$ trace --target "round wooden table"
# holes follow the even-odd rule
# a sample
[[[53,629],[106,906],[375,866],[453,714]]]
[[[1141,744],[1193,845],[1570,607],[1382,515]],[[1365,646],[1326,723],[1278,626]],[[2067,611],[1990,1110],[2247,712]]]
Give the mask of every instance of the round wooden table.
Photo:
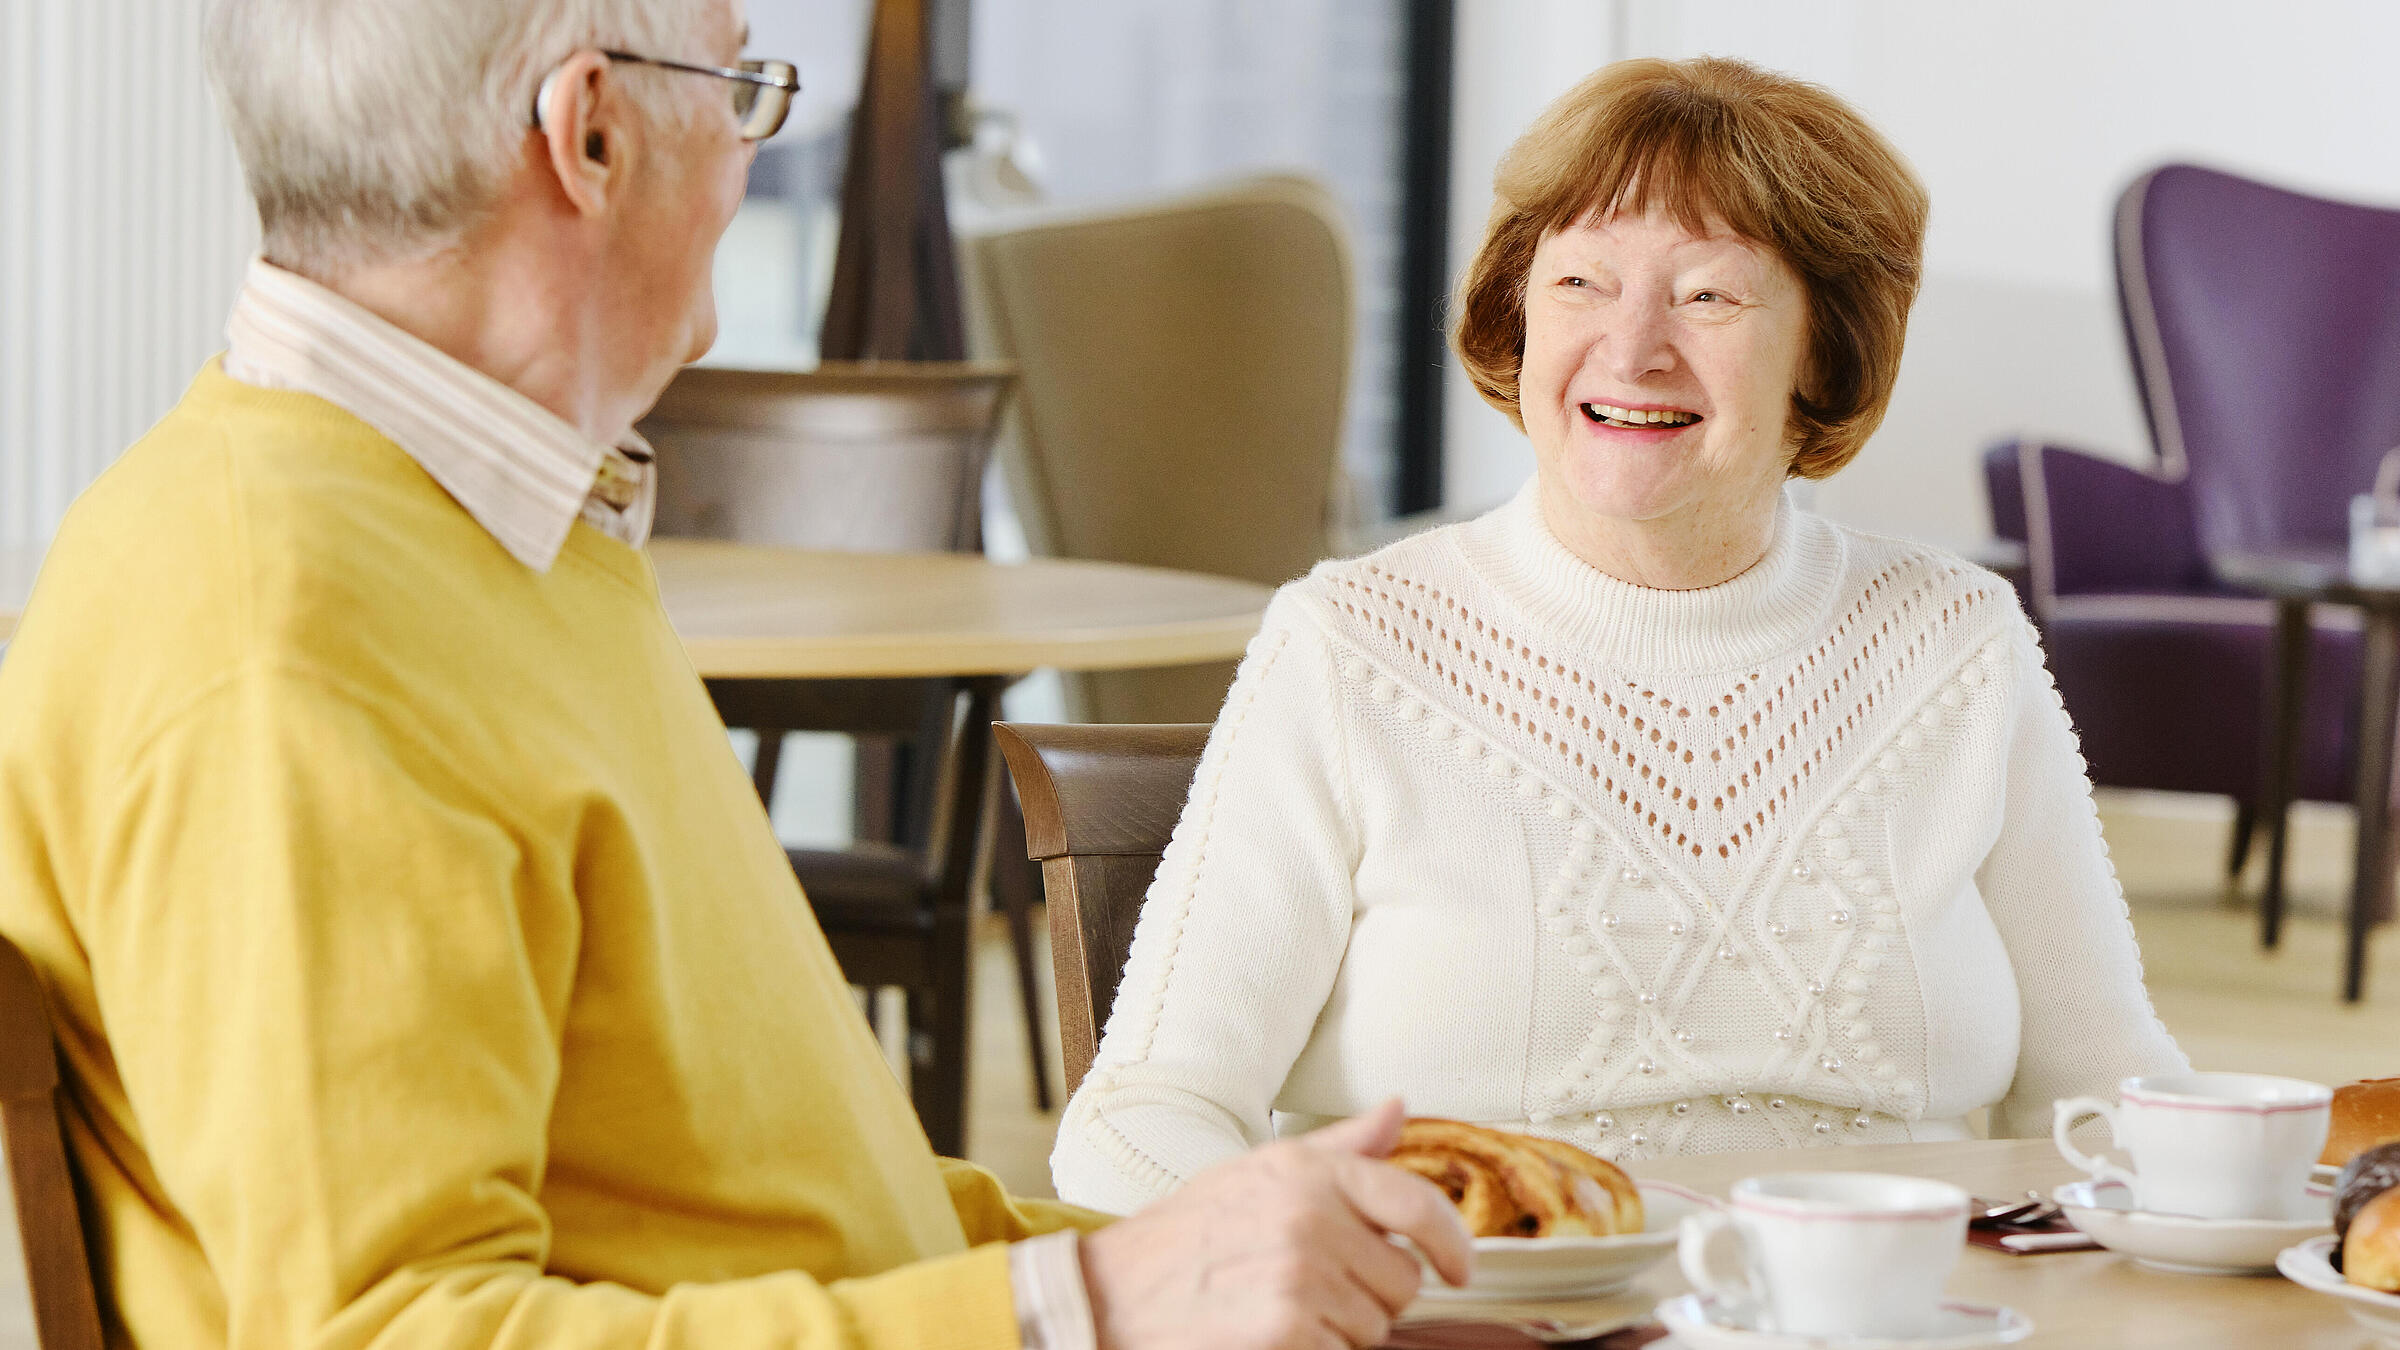
[[[1041,667],[1090,671],[1190,664],[1236,658],[1255,631],[1270,591],[1255,583],[1180,571],[1051,558],[1004,565],[974,555],[811,552],[695,540],[661,539],[650,546],[666,609],[700,673],[709,678],[863,678],[1018,675]]]
[[[2360,1350],[2374,1343],[2337,1301],[2275,1275],[2239,1276],[2178,1275],[2148,1270],[2113,1252],[2091,1250],[2011,1255],[1969,1245],[1947,1287],[1947,1295],[1971,1302],[2011,1306],[2035,1323],[2032,1347],[2105,1347],[2116,1350]],[[1638,1178],[1674,1182],[1721,1198],[1743,1177],[1777,1172],[1847,1170],[1886,1172],[1947,1180],[1974,1195],[2008,1198],[2080,1178],[2047,1140],[1997,1140],[1948,1143],[1868,1145],[1720,1154],[1652,1160],[1628,1168]],[[1671,1253],[1616,1299],[1549,1305],[1546,1314],[1570,1326],[1646,1318],[1658,1303],[1689,1290]]]
[[[667,614],[729,726],[858,730],[824,725],[799,710],[857,709],[901,699],[918,708],[964,698],[963,735],[950,747],[946,819],[997,824],[992,892],[1008,921],[1038,1103],[1049,1105],[1029,913],[1038,893],[1014,811],[988,812],[989,724],[1010,679],[1041,667],[1089,671],[1190,664],[1238,657],[1253,634],[1271,591],[1255,583],[1162,569],[1052,558],[1004,565],[975,555],[813,552],[689,539],[659,539],[649,546]],[[978,830],[951,831],[933,857],[938,883],[933,913],[946,994],[936,989],[935,1008],[966,1002],[968,912]],[[919,1113],[937,1150],[957,1155],[964,1149],[964,1014],[957,1009],[934,1039],[951,1047],[911,1079]],[[821,908],[845,968],[857,976],[875,969],[876,938],[843,929]],[[780,737],[763,739],[753,773],[764,797],[771,794]]]

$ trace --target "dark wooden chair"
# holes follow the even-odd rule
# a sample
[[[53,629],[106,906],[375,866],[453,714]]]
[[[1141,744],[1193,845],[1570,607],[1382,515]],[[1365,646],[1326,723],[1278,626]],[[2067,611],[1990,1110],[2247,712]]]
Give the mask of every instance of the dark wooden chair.
[[[1180,815],[1210,729],[1207,724],[1038,725],[1002,722],[992,728],[1023,804],[1029,857],[1041,864],[1049,918],[1066,1088],[1071,1094],[1087,1072],[1119,983],[1143,899]]]
[[[41,1350],[102,1350],[96,1288],[82,1226],[74,1178],[61,1127],[58,1059],[44,991],[28,959],[12,944],[0,938],[0,1134],[4,1139],[18,1228],[26,1260],[34,1318]]]
[[[711,680],[709,689],[727,725],[757,731],[753,784],[771,807],[786,734],[801,731],[845,734],[859,745],[857,843],[845,850],[790,850],[791,861],[848,980],[864,988],[898,987],[907,994],[912,1094],[935,1149],[951,1156],[963,1151],[971,939],[969,906],[988,755],[982,730],[996,710],[999,682],[987,679]],[[980,490],[990,443],[1012,378],[1008,367],[973,363],[885,363],[792,372],[691,368],[679,374],[641,426],[660,445],[658,533],[845,551],[970,551],[980,547]],[[1048,1106],[1032,949],[1028,884],[992,888],[1009,913],[1038,1103]]]

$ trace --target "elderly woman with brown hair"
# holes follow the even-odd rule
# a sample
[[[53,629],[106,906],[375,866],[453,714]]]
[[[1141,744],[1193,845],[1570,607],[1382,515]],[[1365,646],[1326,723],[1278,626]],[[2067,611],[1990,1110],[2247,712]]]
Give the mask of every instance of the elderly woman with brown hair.
[[[1526,430],[1539,467],[1519,497],[1485,517],[1318,569],[1278,594],[1234,684],[1147,902],[1097,1062],[1067,1111],[1053,1163],[1063,1198],[1128,1209],[1252,1143],[1349,1114],[1397,1092],[1417,1111],[1561,1137],[1618,1160],[1675,1152],[1965,1137],[1979,1112],[1999,1134],[2046,1132],[2053,1099],[2185,1064],[2152,1010],[2073,736],[2014,595],[1999,579],[1940,551],[1842,528],[1788,505],[1786,479],[1828,477],[1856,455],[1887,408],[1920,271],[1927,199],[1907,164],[1856,112],[1822,89],[1726,59],[1624,62],[1596,73],[1552,106],[1500,164],[1491,225],[1464,282],[1455,345],[1481,394]]]

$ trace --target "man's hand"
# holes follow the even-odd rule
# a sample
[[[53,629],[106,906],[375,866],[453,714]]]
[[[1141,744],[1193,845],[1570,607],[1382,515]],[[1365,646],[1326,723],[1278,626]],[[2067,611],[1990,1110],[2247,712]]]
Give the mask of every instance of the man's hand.
[[[1378,1345],[1419,1289],[1418,1260],[1384,1235],[1411,1240],[1453,1286],[1468,1278],[1473,1248],[1464,1226],[1447,1197],[1425,1180],[1380,1162],[1396,1143],[1404,1111],[1396,1099],[1371,1112],[1219,1165],[1151,1208],[1082,1239],[1083,1265],[1101,1350],[1317,1350]]]

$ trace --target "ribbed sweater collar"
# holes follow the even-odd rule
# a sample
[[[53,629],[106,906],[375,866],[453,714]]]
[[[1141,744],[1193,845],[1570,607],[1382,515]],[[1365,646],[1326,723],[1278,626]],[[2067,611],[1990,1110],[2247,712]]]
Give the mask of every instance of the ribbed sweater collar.
[[[1533,623],[1573,649],[1629,671],[1721,671],[1742,668],[1799,645],[1826,626],[1845,555],[1841,534],[1823,519],[1781,503],[1768,553],[1757,563],[1726,583],[1694,590],[1659,590],[1622,581],[1591,566],[1562,545],[1542,518],[1536,482],[1530,482],[1513,500],[1462,529],[1457,537],[1466,562]]]

